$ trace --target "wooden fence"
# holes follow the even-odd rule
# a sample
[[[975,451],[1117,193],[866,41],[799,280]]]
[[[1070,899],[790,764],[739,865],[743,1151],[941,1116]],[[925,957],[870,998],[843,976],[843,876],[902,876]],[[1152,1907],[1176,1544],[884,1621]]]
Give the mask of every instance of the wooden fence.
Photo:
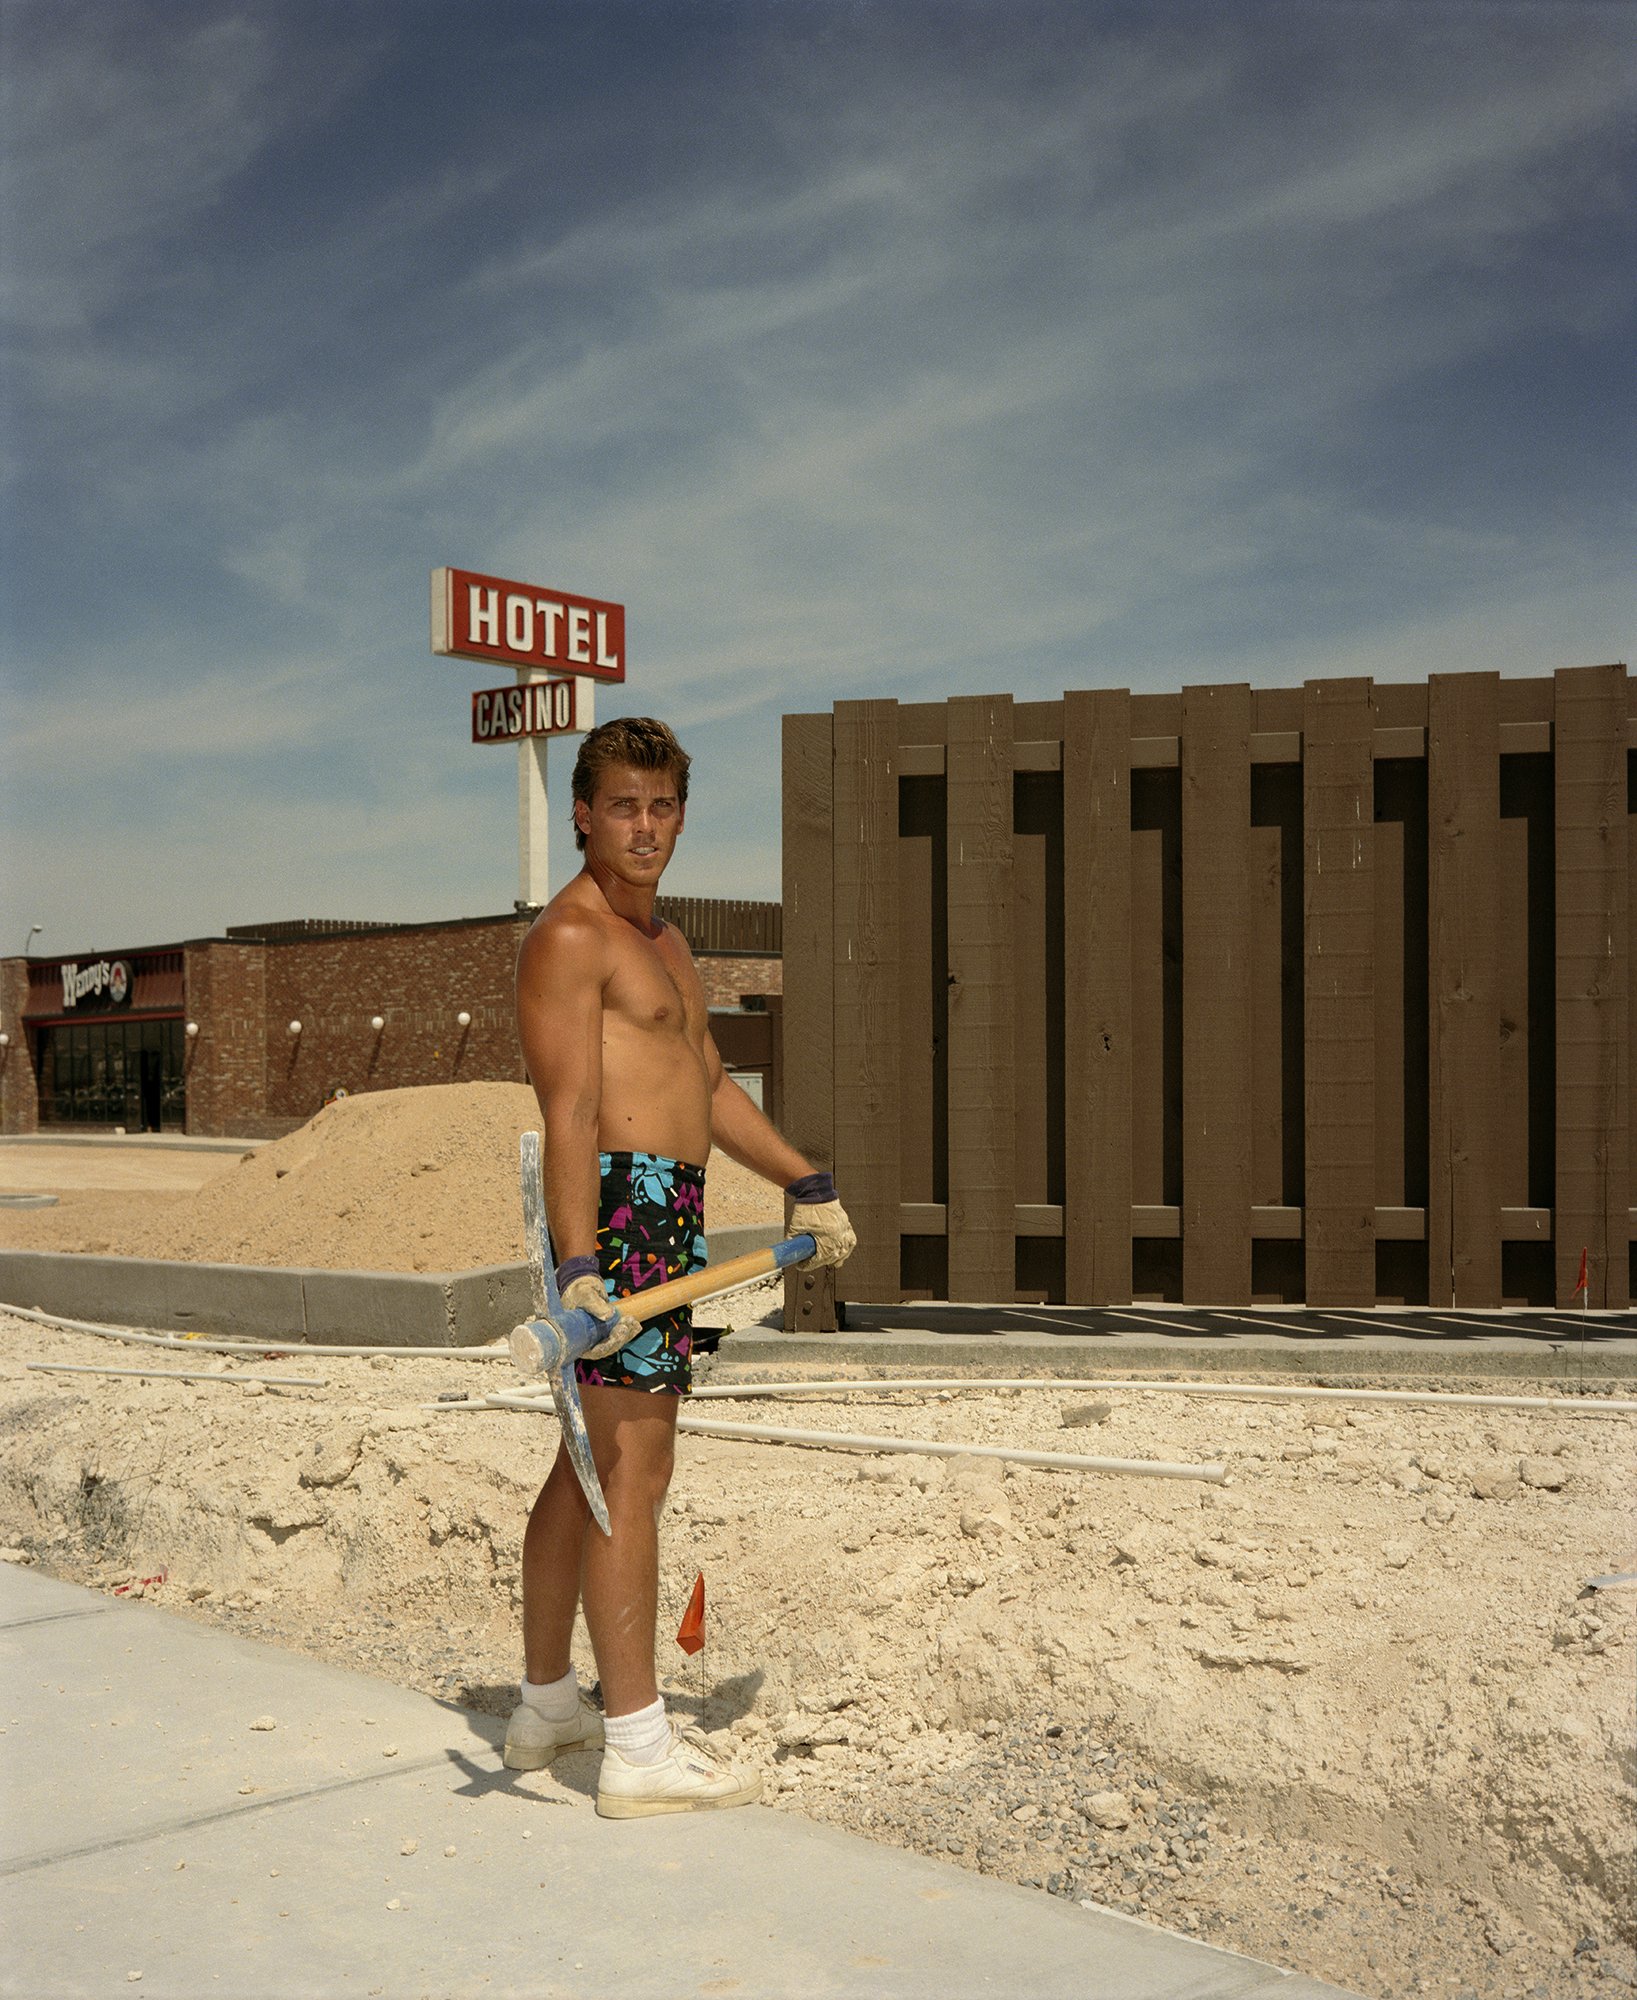
[[[781,909],[778,903],[731,899],[659,896],[654,906],[657,914],[680,929],[693,949],[742,956],[778,956],[781,951]]]
[[[1591,1306],[1627,1306],[1631,1289],[1630,1131],[1635,1011],[1627,1003],[1637,839],[1633,691],[1618,664],[1517,681],[1473,672],[1406,686],[1337,679],[1284,690],[1208,685],[1165,696],[1104,689],[1040,703],[977,695],[924,706],[860,700],[784,721],[785,1122],[796,1145],[833,1167],[861,1241],[839,1284],[852,1300],[1378,1304],[1575,1304],[1584,1253]],[[823,1324],[827,1307],[811,1295],[790,1323]]]

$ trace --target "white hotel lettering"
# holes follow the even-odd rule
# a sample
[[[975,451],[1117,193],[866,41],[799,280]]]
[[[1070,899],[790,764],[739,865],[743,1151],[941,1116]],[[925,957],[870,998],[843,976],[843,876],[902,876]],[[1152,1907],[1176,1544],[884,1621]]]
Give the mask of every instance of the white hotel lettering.
[[[469,586],[469,631],[471,642],[499,645],[499,592],[495,589],[482,590],[478,585]],[[487,602],[480,607],[480,599]]]
[[[508,592],[503,609],[498,588],[468,585],[467,644],[505,647],[512,652],[532,655],[548,662],[564,661],[617,671],[620,663],[618,654],[610,651],[607,612]],[[566,651],[559,654],[560,628],[566,623]]]

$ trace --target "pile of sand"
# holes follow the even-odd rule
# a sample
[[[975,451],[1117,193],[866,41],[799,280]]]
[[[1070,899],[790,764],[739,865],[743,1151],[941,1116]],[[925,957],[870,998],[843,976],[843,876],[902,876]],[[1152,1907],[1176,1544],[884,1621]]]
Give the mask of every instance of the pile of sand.
[[[518,1177],[518,1138],[524,1129],[538,1129],[538,1109],[529,1087],[501,1081],[364,1093],[337,1100],[288,1137],[259,1147],[194,1192],[66,1198],[58,1209],[6,1211],[1,1229],[8,1247],[239,1264],[393,1271],[455,1271],[524,1260]],[[707,1228],[783,1221],[779,1191],[715,1152],[707,1172]]]

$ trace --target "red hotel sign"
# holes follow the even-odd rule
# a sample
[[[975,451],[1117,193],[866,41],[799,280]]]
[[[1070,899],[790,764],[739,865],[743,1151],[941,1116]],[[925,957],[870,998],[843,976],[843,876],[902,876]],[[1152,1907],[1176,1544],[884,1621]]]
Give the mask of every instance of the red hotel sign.
[[[472,742],[491,743],[570,732],[582,727],[578,720],[579,701],[576,681],[561,679],[477,691],[472,694]]]
[[[456,568],[437,568],[431,573],[431,649],[434,654],[491,662],[518,669],[540,669],[610,681],[625,680],[625,615],[623,606]]]

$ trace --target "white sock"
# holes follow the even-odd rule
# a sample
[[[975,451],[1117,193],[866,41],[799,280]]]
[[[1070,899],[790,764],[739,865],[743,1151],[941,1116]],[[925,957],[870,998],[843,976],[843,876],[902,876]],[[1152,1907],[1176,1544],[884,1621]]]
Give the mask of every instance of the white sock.
[[[546,1719],[555,1722],[567,1722],[578,1714],[579,1694],[576,1669],[571,1665],[566,1674],[558,1680],[545,1683],[533,1683],[525,1677],[520,1684],[521,1699]]]
[[[604,1727],[606,1746],[616,1749],[627,1762],[650,1766],[661,1761],[669,1745],[670,1731],[662,1698],[657,1698],[652,1704],[631,1714],[605,1717]]]

